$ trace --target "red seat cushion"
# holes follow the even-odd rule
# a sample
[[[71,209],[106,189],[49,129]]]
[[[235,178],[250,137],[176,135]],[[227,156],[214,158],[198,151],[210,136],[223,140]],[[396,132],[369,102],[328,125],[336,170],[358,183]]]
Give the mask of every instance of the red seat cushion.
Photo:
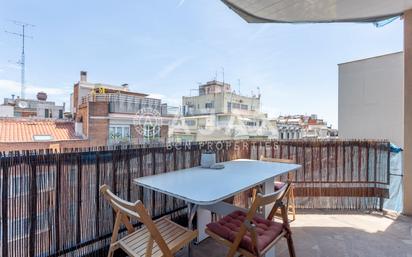
[[[234,241],[246,217],[246,213],[241,211],[236,211],[221,219],[217,222],[210,223],[206,226],[209,230],[223,238],[232,242]],[[283,229],[283,224],[272,221],[267,220],[260,217],[256,216],[253,218],[253,222],[256,226],[257,242],[258,242],[257,246],[260,251],[262,250],[272,242],[276,238],[280,235]],[[247,232],[240,243],[240,247],[247,250],[252,253],[255,253],[252,242],[251,236],[249,232]]]
[[[282,188],[285,184],[284,182],[276,181],[275,180],[274,191],[276,191]]]

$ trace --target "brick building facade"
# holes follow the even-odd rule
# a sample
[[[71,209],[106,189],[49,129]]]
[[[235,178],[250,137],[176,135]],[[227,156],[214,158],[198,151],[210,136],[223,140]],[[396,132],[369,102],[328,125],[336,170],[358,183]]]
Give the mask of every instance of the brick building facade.
[[[168,141],[169,127],[174,116],[168,113],[168,106],[158,99],[150,98],[146,94],[130,91],[128,85],[116,86],[99,83],[91,83],[87,81],[87,73],[82,70],[80,81],[74,85],[71,110],[72,109],[77,131],[87,138],[90,146],[97,146],[121,144],[134,144],[164,142]]]

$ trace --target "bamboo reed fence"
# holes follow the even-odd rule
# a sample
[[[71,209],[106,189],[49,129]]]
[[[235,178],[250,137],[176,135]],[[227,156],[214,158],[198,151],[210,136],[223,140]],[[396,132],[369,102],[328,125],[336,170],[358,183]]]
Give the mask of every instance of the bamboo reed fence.
[[[219,162],[242,158],[258,159],[260,155],[294,159],[303,166],[301,170],[282,176],[281,180],[290,179],[295,183],[299,208],[380,209],[382,198],[387,197],[389,181],[389,143],[379,141],[241,141],[203,142],[187,144],[146,146],[127,146],[73,149],[56,152],[46,150],[2,153],[0,157],[0,189],[2,196],[0,211],[0,231],[1,247],[0,256],[106,256],[105,250],[109,244],[114,218],[112,210],[99,194],[99,186],[104,183],[109,185],[120,197],[131,201],[142,200],[154,219],[168,214],[174,219],[185,215],[185,202],[147,189],[140,188],[132,183],[133,178],[168,172],[199,165],[201,152],[207,149],[215,151]],[[237,204],[243,205],[246,199],[245,194],[241,194],[234,199]]]
[[[386,141],[353,140],[349,141],[339,140],[326,141],[322,140],[294,140],[290,141],[269,141],[251,142],[251,159],[257,159],[261,156],[290,159],[303,166],[297,171],[279,177],[280,180],[291,180],[295,186],[295,193],[297,197],[297,208],[310,208],[343,209],[347,210],[354,209],[382,209],[384,199],[389,197],[390,169],[390,143]]]

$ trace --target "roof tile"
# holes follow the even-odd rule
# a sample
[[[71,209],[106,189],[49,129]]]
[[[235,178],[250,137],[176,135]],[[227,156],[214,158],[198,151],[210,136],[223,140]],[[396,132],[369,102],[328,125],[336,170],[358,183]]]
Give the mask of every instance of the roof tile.
[[[44,120],[20,119],[0,119],[0,142],[39,142],[34,140],[34,136],[50,136],[53,138],[49,141],[61,141],[66,140],[81,139],[81,137],[75,135],[75,131],[74,122],[68,121]]]

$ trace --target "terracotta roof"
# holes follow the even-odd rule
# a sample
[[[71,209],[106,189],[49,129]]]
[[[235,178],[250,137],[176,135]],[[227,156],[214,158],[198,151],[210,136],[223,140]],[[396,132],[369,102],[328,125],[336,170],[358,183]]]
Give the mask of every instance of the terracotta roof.
[[[318,123],[318,121],[314,119],[309,119],[308,122],[309,125],[317,125]]]
[[[70,140],[77,139],[81,139],[81,137],[76,136],[75,133],[74,122],[66,121],[44,120],[22,119],[0,119],[0,142],[31,142],[54,141]]]

